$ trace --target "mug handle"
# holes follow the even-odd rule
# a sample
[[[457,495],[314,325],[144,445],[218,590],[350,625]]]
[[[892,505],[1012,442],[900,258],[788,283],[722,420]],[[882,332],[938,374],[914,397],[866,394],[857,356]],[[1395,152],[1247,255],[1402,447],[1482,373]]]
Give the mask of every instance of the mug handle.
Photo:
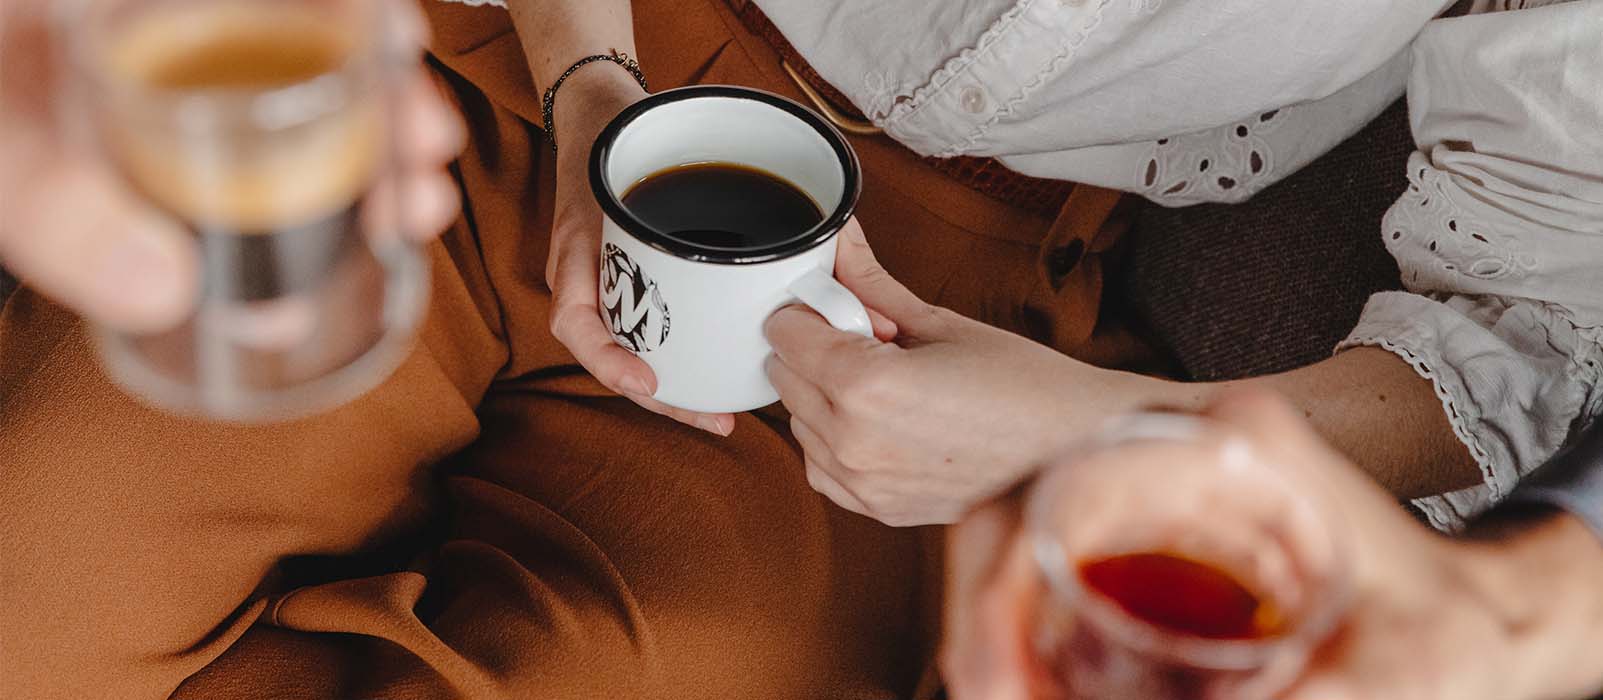
[[[874,337],[871,321],[865,307],[854,295],[835,279],[831,273],[821,268],[816,268],[794,281],[788,288],[791,294],[825,318],[836,329],[869,337]]]

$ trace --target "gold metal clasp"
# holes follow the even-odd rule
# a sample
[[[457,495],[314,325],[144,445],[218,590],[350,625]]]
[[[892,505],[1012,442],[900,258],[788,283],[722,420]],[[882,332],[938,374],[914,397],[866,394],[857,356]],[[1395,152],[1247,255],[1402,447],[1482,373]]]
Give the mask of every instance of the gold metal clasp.
[[[814,108],[835,126],[844,132],[855,135],[872,136],[883,134],[883,129],[866,120],[854,119],[843,114],[837,109],[805,80],[795,68],[787,61],[782,61],[782,67],[796,85],[808,99]]]

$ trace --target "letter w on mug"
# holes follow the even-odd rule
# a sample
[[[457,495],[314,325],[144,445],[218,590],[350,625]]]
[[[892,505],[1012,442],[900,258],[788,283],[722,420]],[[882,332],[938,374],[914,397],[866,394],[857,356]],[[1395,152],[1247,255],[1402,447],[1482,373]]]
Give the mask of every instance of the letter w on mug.
[[[766,92],[729,86],[697,86],[659,93],[626,109],[598,136],[590,162],[591,187],[605,215],[599,291],[601,312],[616,341],[645,360],[658,377],[657,401],[697,412],[727,413],[758,409],[779,399],[763,369],[771,350],[761,330],[768,316],[785,305],[800,302],[812,307],[838,329],[873,336],[866,308],[832,276],[839,232],[853,213],[862,187],[859,161],[844,137],[826,121],[798,103]]]

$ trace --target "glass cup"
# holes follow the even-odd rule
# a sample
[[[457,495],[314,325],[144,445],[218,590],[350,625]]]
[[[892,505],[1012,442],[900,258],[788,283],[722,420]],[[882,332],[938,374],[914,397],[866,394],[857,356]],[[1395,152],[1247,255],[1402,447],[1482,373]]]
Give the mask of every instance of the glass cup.
[[[399,232],[396,101],[418,58],[383,0],[75,0],[63,16],[71,77],[70,125],[136,195],[186,228],[200,264],[200,294],[189,316],[174,329],[140,334],[96,328],[99,349],[109,374],[133,394],[168,410],[220,419],[253,421],[293,418],[337,405],[378,384],[404,358],[426,305],[428,272],[420,249]]]
[[[1104,434],[1065,464],[1046,474],[1027,496],[1024,525],[1045,590],[1034,640],[1039,678],[1052,685],[1043,695],[1078,700],[1267,700],[1293,680],[1346,612],[1350,587],[1350,560],[1335,511],[1316,494],[1297,489],[1243,439],[1204,419],[1170,414],[1140,414],[1115,420]]]

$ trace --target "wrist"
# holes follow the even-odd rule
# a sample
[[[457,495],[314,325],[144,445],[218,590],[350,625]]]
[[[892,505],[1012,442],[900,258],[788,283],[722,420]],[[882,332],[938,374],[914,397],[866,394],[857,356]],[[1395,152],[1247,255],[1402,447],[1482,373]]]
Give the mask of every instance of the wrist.
[[[1055,389],[1045,393],[1056,409],[1039,412],[1046,419],[1036,432],[1049,437],[1039,448],[1041,463],[1048,463],[1098,430],[1105,421],[1116,416],[1143,411],[1167,411],[1198,412],[1204,406],[1206,385],[1183,383],[1130,372],[1097,367],[1065,357],[1065,368]],[[1094,405],[1073,401],[1064,401],[1061,397],[1097,397]]]
[[[1118,402],[1116,408],[1121,412],[1148,410],[1173,411],[1188,413],[1199,413],[1207,408],[1224,385],[1215,383],[1178,381],[1128,372],[1098,368],[1101,375],[1099,387]]]
[[[555,93],[552,112],[554,135],[561,146],[575,145],[575,150],[588,151],[595,136],[623,109],[648,95],[633,76],[621,66],[607,61],[599,61],[582,67],[567,78]]]

